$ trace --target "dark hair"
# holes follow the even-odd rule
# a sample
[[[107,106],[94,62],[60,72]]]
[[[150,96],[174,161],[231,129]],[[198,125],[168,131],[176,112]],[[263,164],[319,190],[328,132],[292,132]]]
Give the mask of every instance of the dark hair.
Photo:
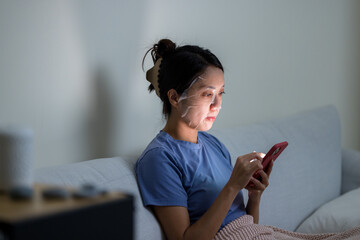
[[[158,74],[158,83],[160,98],[163,102],[163,113],[167,118],[171,112],[171,105],[168,99],[167,92],[171,89],[175,89],[180,96],[190,85],[194,79],[203,73],[207,67],[212,66],[216,67],[224,71],[222,65],[217,57],[207,49],[192,45],[188,45],[177,47],[175,43],[168,39],[162,39],[150,49],[146,53],[144,57],[143,62],[147,54],[151,51],[151,55],[153,59],[154,63],[160,58],[162,59]],[[154,86],[151,84],[148,88],[150,92],[154,90]]]

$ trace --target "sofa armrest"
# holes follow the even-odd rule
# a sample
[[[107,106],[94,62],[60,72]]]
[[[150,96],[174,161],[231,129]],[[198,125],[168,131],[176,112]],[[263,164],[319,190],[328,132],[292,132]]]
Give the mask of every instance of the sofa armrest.
[[[342,179],[341,192],[342,194],[349,191],[354,189],[360,187],[360,151],[348,149],[343,149],[342,152]]]

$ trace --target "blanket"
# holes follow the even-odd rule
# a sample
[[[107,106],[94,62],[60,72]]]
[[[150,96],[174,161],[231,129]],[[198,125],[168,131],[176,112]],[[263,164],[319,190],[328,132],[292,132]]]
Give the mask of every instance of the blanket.
[[[242,239],[265,240],[327,240],[340,240],[344,239],[351,240],[360,239],[360,226],[350,230],[344,232],[338,233],[311,234],[291,232],[277,227],[261,225],[253,223],[253,217],[249,215],[245,215],[238,218],[228,224],[217,233],[214,240],[238,240]]]

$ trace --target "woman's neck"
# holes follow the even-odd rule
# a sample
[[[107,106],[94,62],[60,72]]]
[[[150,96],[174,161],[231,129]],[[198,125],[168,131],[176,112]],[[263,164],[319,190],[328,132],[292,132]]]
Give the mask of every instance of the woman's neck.
[[[198,137],[198,130],[192,128],[188,126],[185,122],[181,121],[181,119],[173,117],[170,115],[165,126],[163,130],[175,139],[178,140],[189,141],[187,142],[197,143]]]

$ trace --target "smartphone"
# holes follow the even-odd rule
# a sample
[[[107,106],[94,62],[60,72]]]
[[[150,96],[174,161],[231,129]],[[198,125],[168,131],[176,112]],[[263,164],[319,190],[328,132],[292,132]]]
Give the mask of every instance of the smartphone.
[[[264,157],[263,160],[262,164],[263,166],[263,170],[265,173],[268,169],[269,165],[271,161],[275,161],[277,158],[283,151],[288,145],[288,143],[287,141],[283,141],[285,142],[278,143],[273,146],[267,153]],[[261,181],[261,177],[259,173],[258,172],[254,172],[256,173],[252,176],[260,181]]]

